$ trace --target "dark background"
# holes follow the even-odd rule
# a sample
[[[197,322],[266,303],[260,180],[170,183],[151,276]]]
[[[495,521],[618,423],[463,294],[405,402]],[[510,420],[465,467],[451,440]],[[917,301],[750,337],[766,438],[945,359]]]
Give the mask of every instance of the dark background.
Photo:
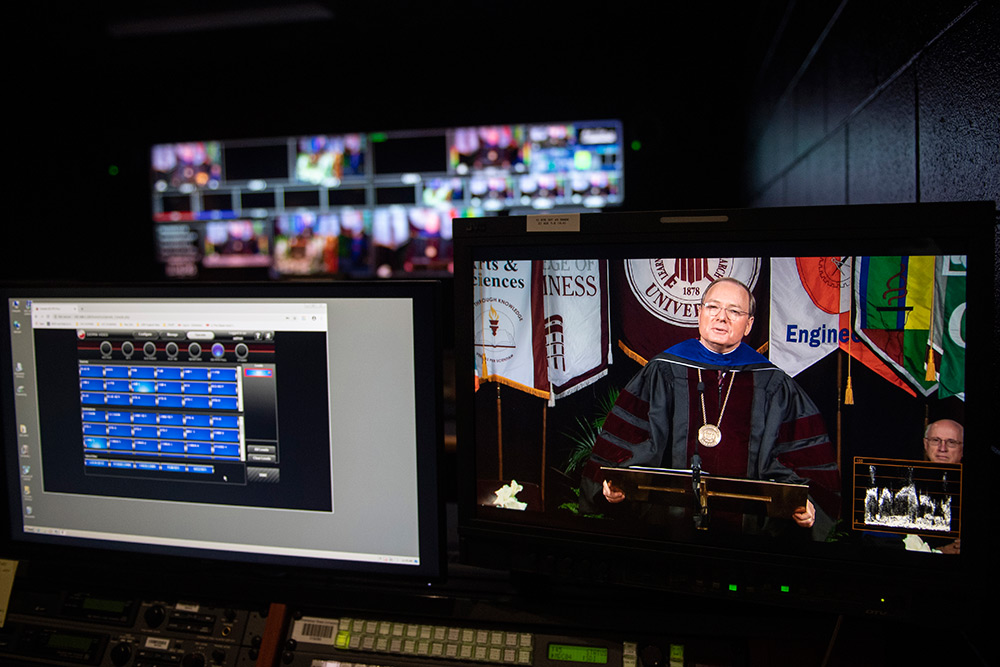
[[[154,142],[614,117],[624,119],[627,140],[642,144],[626,153],[625,210],[984,200],[1000,201],[1000,5],[986,0],[751,0],[746,2],[482,3],[224,1],[143,3],[115,1],[96,3],[20,2],[7,13],[5,181],[0,279],[139,280],[157,277],[149,203],[148,146]],[[912,637],[916,628],[858,622],[844,628],[833,664],[881,664],[913,658],[968,664],[968,641],[984,646],[987,632],[950,626],[932,641],[883,642],[887,635]],[[758,664],[819,664],[828,634],[807,619],[763,614],[755,624],[765,635],[746,641]],[[727,608],[698,632],[725,631]]]
[[[7,169],[5,247],[0,278],[157,279],[150,219],[148,149],[153,142],[500,123],[622,117],[628,139],[642,144],[626,154],[626,210],[1000,199],[998,103],[1000,74],[995,36],[1000,24],[997,5],[980,1],[871,2],[770,0],[700,3],[615,3],[598,8],[566,3],[276,2],[272,1],[135,3],[116,1],[97,3],[22,2],[11,11],[8,71]]]

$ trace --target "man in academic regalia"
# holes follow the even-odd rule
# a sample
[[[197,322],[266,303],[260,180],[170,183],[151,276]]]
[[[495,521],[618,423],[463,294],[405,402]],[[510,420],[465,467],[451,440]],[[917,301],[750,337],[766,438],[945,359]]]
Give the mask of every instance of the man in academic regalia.
[[[730,277],[714,281],[703,293],[698,323],[699,338],[685,341],[652,358],[621,392],[597,439],[583,474],[582,492],[593,507],[605,503],[618,504],[625,500],[624,491],[602,477],[601,466],[646,466],[690,470],[693,455],[700,456],[700,469],[712,475],[793,483],[808,483],[810,500],[789,517],[799,526],[810,529],[816,521],[816,501],[831,518],[839,513],[840,481],[835,452],[818,409],[793,379],[741,341],[752,329],[755,306],[753,295],[744,284]]]

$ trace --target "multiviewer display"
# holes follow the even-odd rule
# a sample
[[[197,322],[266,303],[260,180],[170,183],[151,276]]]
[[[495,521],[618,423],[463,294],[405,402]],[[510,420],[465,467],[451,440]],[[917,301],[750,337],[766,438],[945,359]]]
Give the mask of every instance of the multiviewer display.
[[[510,211],[603,209],[623,203],[624,137],[620,120],[585,121],[481,126],[427,130],[277,137],[266,139],[195,141],[153,145],[151,152],[153,217],[159,259],[168,278],[192,278],[239,273],[214,269],[248,270],[278,278],[302,276],[397,277],[401,275],[448,276],[452,271],[452,219]]]
[[[434,462],[436,446],[431,298],[427,284],[416,291],[401,283],[374,293],[358,282],[356,287],[293,288],[281,294],[246,287],[220,292],[206,286],[189,291],[106,289],[25,289],[5,293],[12,424],[6,424],[13,535],[17,541],[96,544],[115,549],[135,549],[281,561],[296,559],[346,569],[435,570],[437,529],[434,475],[418,459]],[[366,493],[376,458],[383,492],[376,496]],[[356,416],[376,408],[381,415],[376,423],[360,423]]]
[[[535,527],[554,531],[579,547],[575,555],[627,578],[629,568],[657,548],[705,555],[771,553],[875,564],[913,557],[957,564],[969,550],[982,552],[981,497],[987,447],[974,441],[984,415],[965,408],[984,399],[983,374],[970,362],[989,338],[989,302],[977,300],[992,273],[992,263],[971,240],[990,228],[989,216],[942,210],[846,207],[776,211],[608,214],[511,218],[496,228],[472,223],[460,229],[456,316],[462,320],[458,340],[460,413],[471,412],[459,430],[474,442],[466,528],[471,552],[529,563],[518,554],[537,549]]]

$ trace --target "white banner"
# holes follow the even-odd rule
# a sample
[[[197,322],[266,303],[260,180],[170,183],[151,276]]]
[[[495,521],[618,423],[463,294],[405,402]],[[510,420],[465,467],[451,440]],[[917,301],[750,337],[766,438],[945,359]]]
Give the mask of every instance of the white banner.
[[[535,286],[536,276],[530,261],[485,261],[478,263],[474,273],[474,299],[476,368],[480,381],[496,381],[544,398],[550,397],[546,370],[544,335],[541,331],[542,307],[539,291]]]
[[[838,349],[842,337],[849,335],[846,329],[841,333],[840,313],[850,311],[851,257],[781,257],[771,259],[771,292],[769,358],[772,362],[791,376],[796,375]]]
[[[562,259],[542,261],[542,290],[545,307],[544,332],[545,336],[548,376],[554,398],[565,396],[588,385],[607,374],[611,353],[607,262],[603,260],[581,259]]]

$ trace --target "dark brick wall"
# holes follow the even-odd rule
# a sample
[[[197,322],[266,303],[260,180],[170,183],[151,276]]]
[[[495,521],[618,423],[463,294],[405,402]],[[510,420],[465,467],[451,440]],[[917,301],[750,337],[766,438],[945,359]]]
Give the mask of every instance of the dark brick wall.
[[[753,94],[744,197],[749,205],[803,205],[946,201],[981,199],[1000,201],[1000,63],[996,35],[1000,33],[1000,12],[997,4],[986,2],[920,2],[846,2],[825,8],[825,24],[814,15],[798,18],[794,12],[784,33],[796,36],[777,41],[775,59],[784,65],[767,68]],[[808,53],[796,53],[796,43],[813,42]],[[789,66],[788,59],[798,56],[797,69]]]
[[[1000,201],[1000,2],[979,1],[847,2],[835,3],[790,3],[786,29],[775,32],[774,57],[757,79],[748,119],[747,150],[743,199],[750,206],[773,206],[986,200]],[[994,282],[994,336],[1000,341],[996,314],[1000,296],[1000,272]],[[1000,268],[1000,231],[995,236],[997,264]]]

